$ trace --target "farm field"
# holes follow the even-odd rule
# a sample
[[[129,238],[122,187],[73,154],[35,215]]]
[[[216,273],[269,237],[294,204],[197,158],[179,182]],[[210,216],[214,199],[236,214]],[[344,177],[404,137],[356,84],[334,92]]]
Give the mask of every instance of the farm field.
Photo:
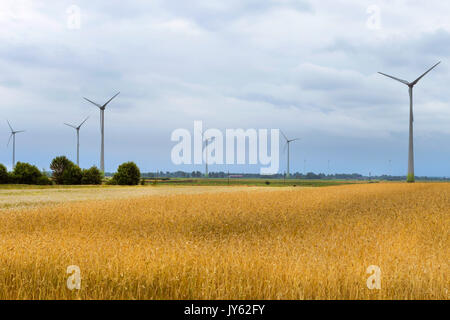
[[[228,179],[206,179],[202,178],[192,179],[180,179],[176,178],[168,180],[158,180],[155,185],[153,180],[147,181],[147,186],[128,187],[120,186],[122,187],[104,185],[100,186],[62,186],[10,185],[0,185],[0,209],[11,208],[20,208],[36,206],[56,204],[56,203],[89,200],[96,200],[119,199],[139,197],[149,195],[166,195],[183,194],[228,192],[260,190],[262,191],[262,187],[320,187],[345,184],[366,183],[357,181],[332,181],[306,180],[288,179],[285,181],[277,179],[263,180],[265,179],[231,179],[228,186]],[[265,183],[269,180],[269,184]]]
[[[0,299],[448,299],[449,278],[450,183],[377,183],[330,186],[321,188],[225,187],[91,187],[87,188],[5,189],[0,191]],[[366,283],[369,275],[365,272],[370,264],[381,268],[381,290],[368,290]],[[67,288],[67,268],[71,265],[79,266],[81,273],[81,289],[72,291]]]
[[[171,195],[182,194],[222,193],[242,191],[244,192],[258,190],[264,191],[264,188],[258,187],[237,186],[229,187],[213,187],[197,186],[194,188],[181,185],[170,186],[158,185],[157,187],[149,186],[119,186],[60,186],[42,187],[21,185],[13,188],[14,186],[0,187],[0,210],[10,208],[19,208],[34,207],[81,201],[94,200],[128,199],[146,196]],[[271,188],[266,188],[267,192]]]

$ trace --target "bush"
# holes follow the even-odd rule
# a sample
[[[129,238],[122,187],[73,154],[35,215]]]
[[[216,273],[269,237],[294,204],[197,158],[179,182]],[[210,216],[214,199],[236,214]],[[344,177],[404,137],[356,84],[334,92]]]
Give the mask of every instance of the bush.
[[[117,173],[115,173],[112,179],[116,184],[121,185],[138,185],[140,181],[140,171],[136,164],[133,162],[128,162],[121,164],[118,168]]]
[[[10,184],[14,184],[19,183],[18,181],[18,177],[12,172],[8,172],[8,182],[6,183]]]
[[[60,156],[53,159],[50,165],[50,169],[52,170],[52,176],[56,184],[63,184],[64,180],[63,175],[64,175],[64,171],[70,168],[71,167],[75,166],[75,164],[64,156]]]
[[[51,180],[45,175],[43,175],[37,179],[36,184],[39,185],[51,185],[53,184]]]
[[[105,184],[108,185],[117,185],[117,183],[114,179],[113,177],[109,179],[107,179]]]
[[[38,179],[43,176],[39,169],[35,166],[31,165],[27,163],[18,162],[15,167],[13,172],[13,176],[14,176],[13,180],[15,180],[14,183],[23,184],[36,184]]]
[[[82,175],[81,184],[86,185],[100,185],[102,182],[103,176],[102,172],[96,167],[94,166],[89,169],[87,169],[83,170]]]
[[[81,184],[82,178],[82,170],[76,165],[72,164],[65,168],[62,175],[62,183],[65,185],[77,185]]]
[[[6,167],[4,165],[0,164],[0,184],[4,184],[8,183],[8,173]]]

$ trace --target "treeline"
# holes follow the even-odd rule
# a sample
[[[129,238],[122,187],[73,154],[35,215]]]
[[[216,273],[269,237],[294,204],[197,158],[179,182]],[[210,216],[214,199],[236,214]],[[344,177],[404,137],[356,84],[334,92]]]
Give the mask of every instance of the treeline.
[[[35,166],[27,163],[19,162],[14,167],[13,171],[8,172],[6,167],[0,163],[0,184],[16,184],[39,185],[50,185],[54,184],[61,185],[101,185],[104,181],[104,175],[95,165],[88,169],[82,169],[64,156],[60,156],[53,159],[50,165],[51,172],[49,175],[46,171],[41,171]],[[141,181],[141,174],[139,169],[135,163],[131,162],[126,162],[119,166],[117,171],[111,178],[106,180],[106,184],[111,185],[138,185]]]
[[[130,185],[145,184],[145,179],[196,178],[201,178],[205,176],[203,172],[197,171],[188,172],[180,171],[173,172],[165,171],[142,173],[134,162],[127,162],[120,165],[115,173],[107,173],[104,175],[98,168],[94,166],[88,169],[82,169],[64,156],[59,156],[52,160],[50,166],[51,172],[40,171],[36,166],[26,163],[18,162],[13,171],[8,172],[5,166],[0,163],[0,184],[17,184],[50,185],[54,184],[63,185],[99,185],[103,183],[110,185]],[[323,173],[318,174],[311,172],[304,174],[296,172],[289,176],[293,179],[318,180],[373,180],[404,181],[407,176],[391,176],[387,175],[375,176],[365,176],[356,173],[350,174],[331,174],[327,175]],[[285,179],[285,174],[277,174],[268,176],[252,173],[230,173],[221,171],[219,172],[209,172],[208,178],[232,178],[255,179],[259,178],[268,179]],[[450,181],[450,178],[434,177],[428,177],[415,177],[419,181]]]
[[[366,178],[360,174],[338,174],[328,175],[321,173],[317,174],[310,172],[305,175],[297,172],[290,175],[290,178],[299,179],[339,179],[358,180],[362,180]],[[141,177],[148,178],[200,178],[205,176],[203,172],[197,171],[189,172],[179,171],[173,172],[165,171],[167,172],[159,171],[154,173],[143,173]],[[228,178],[228,176],[240,177],[245,178],[253,178],[276,179],[282,179],[286,176],[282,173],[273,175],[263,175],[252,173],[230,173],[221,171],[219,172],[209,172],[208,177],[213,178]]]
[[[394,176],[388,175],[370,176],[366,176],[356,173],[349,174],[345,173],[329,174],[308,172],[307,174],[297,172],[290,175],[290,178],[294,179],[317,180],[375,180],[398,181],[402,181],[406,180],[406,176]],[[200,178],[205,177],[204,172],[197,171],[187,172],[182,171],[168,172],[159,171],[155,172],[142,173],[142,177],[151,179],[160,178]],[[284,179],[285,175],[281,173],[273,175],[262,175],[255,173],[231,173],[221,171],[219,172],[209,172],[208,177],[211,178],[228,178],[229,175],[233,178],[241,178],[254,179],[258,178],[269,179]],[[450,181],[450,178],[442,177],[431,177],[424,176],[420,177],[416,177],[416,180],[425,181]]]
[[[47,175],[39,170],[36,166],[26,163],[18,162],[12,172],[8,172],[4,165],[0,164],[0,184],[23,184],[46,185],[51,185],[52,182]]]

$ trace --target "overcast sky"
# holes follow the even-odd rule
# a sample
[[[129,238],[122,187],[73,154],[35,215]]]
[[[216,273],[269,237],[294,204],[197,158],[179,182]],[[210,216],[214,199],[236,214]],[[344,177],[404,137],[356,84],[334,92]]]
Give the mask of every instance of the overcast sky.
[[[438,61],[443,62],[415,87],[415,147],[417,175],[450,176],[450,97],[449,92],[450,2],[439,0],[420,1],[392,0],[381,1],[347,0],[195,0],[101,1],[72,1],[1,0],[0,5],[0,138],[0,162],[11,168],[11,147],[6,147],[9,135],[8,118],[15,129],[28,131],[17,136],[15,158],[47,169],[52,158],[63,154],[76,160],[76,132],[62,123],[80,123],[87,115],[91,116],[81,131],[81,167],[99,165],[99,110],[83,100],[83,95],[101,104],[117,92],[122,92],[107,108],[105,116],[106,145],[105,150],[105,171],[114,171],[120,163],[133,159],[143,171],[168,170],[203,170],[203,166],[176,166],[171,163],[170,152],[175,143],[170,140],[171,132],[179,127],[193,130],[193,120],[202,120],[205,126],[223,130],[227,128],[281,129],[289,136],[303,138],[291,148],[291,171],[305,171],[326,172],[338,172],[406,175],[407,165],[409,105],[407,86],[376,74],[380,71],[412,81]],[[259,166],[239,166],[231,171],[259,172]],[[212,166],[211,171],[227,170],[226,166]],[[285,171],[284,154],[280,170]],[[80,11],[79,26],[77,16],[78,7]]]

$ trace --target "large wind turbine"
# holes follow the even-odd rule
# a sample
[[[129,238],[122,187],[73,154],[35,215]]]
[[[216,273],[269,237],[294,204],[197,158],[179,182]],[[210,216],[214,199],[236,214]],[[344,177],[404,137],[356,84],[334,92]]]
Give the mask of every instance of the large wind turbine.
[[[79,145],[80,147],[79,140],[79,132],[82,125],[88,120],[89,116],[83,120],[78,126],[75,126],[71,124],[65,123],[64,124],[75,129],[77,134],[77,166],[79,166]]]
[[[427,74],[439,64],[442,62],[439,62],[429,69],[423,74],[418,78],[412,82],[410,82],[379,72],[380,74],[400,82],[408,86],[409,87],[410,107],[409,135],[409,148],[408,165],[408,169],[407,182],[411,182],[411,183],[415,181],[414,166],[414,154],[413,131],[413,123],[414,119],[413,114],[413,89],[416,84]]]
[[[11,125],[7,119],[7,121],[8,125],[11,131],[11,134],[9,138],[7,146],[9,146],[10,141],[11,143],[11,137],[13,141],[13,148],[12,163],[12,167],[14,170],[15,166],[15,135],[18,133],[25,132],[24,130],[18,131],[14,131]]]
[[[297,138],[293,139],[288,139],[285,134],[281,131],[282,134],[286,141],[287,149],[287,178],[289,178],[290,174],[290,143],[301,139]]]
[[[84,97],[83,98],[87,101],[93,104],[99,108],[100,110],[100,117],[101,137],[101,147],[100,164],[100,168],[103,173],[104,171],[104,112],[106,107],[116,96],[120,94],[120,92],[119,92],[110,99],[103,105],[98,104]]]

